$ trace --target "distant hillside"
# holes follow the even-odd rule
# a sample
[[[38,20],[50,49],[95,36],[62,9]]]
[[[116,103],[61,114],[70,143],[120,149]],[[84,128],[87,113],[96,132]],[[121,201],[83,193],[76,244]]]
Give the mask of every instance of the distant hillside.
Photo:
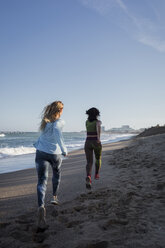
[[[136,136],[139,137],[144,137],[154,135],[165,133],[165,126],[161,126],[157,125],[157,126],[146,129],[141,133],[138,135]]]

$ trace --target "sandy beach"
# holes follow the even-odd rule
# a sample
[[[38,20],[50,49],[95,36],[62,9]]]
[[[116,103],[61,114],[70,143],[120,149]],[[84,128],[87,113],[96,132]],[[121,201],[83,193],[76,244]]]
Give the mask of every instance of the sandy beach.
[[[85,166],[86,162],[83,150],[73,151],[63,162],[61,183],[58,197],[61,202],[61,206],[56,206],[50,205],[51,193],[51,169],[50,172],[46,198],[47,222],[49,228],[43,232],[37,232],[37,205],[36,188],[37,178],[35,169],[29,169],[0,175],[0,247],[5,248],[9,247],[14,248],[22,247],[43,248],[136,248],[165,248],[165,141],[165,133],[153,136],[136,138],[126,141],[103,145],[102,167],[99,180],[92,179],[92,190],[90,191],[85,188]]]

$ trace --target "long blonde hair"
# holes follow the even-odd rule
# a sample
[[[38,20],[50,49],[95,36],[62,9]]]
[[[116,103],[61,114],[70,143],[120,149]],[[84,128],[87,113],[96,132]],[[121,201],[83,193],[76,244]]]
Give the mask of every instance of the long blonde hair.
[[[59,117],[59,114],[64,105],[61,101],[56,101],[46,106],[43,110],[42,118],[40,126],[40,130],[42,131],[44,130],[46,125],[48,122],[52,122],[56,121]]]

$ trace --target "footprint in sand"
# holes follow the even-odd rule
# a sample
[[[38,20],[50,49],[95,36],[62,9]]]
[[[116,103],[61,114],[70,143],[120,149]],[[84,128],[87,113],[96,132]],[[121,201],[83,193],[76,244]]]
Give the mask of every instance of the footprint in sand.
[[[75,248],[108,248],[108,242],[106,241],[101,241],[93,243],[81,244]]]
[[[128,220],[126,219],[120,219],[122,218],[119,219],[115,218],[117,219],[113,218],[115,219],[111,219],[106,222],[106,223],[101,226],[101,227],[103,230],[107,230],[111,228],[113,224],[114,225],[127,225],[128,224]]]
[[[51,213],[52,217],[57,217],[59,214],[57,210],[55,208]]]
[[[66,227],[69,228],[73,228],[83,223],[81,222],[83,221],[73,221],[66,223]]]
[[[18,229],[16,230],[11,232],[10,235],[10,236],[16,240],[18,240],[22,242],[26,242],[31,241],[32,237],[31,238],[31,233],[25,232]]]
[[[12,223],[8,222],[0,222],[0,229],[5,228]]]
[[[48,234],[44,234],[43,232],[41,233],[42,232],[38,233],[35,232],[33,235],[33,241],[37,243],[43,243],[46,238],[48,238]]]

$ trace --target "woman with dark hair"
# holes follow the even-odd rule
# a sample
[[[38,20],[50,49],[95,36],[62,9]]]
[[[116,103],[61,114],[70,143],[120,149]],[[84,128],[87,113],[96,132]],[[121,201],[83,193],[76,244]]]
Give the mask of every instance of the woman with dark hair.
[[[91,189],[91,179],[93,160],[93,152],[95,156],[95,179],[99,179],[99,173],[101,165],[101,157],[102,147],[100,139],[101,129],[101,121],[97,119],[100,115],[100,113],[98,109],[93,107],[86,111],[87,116],[88,114],[88,120],[87,118],[86,125],[87,137],[85,143],[85,148],[84,146],[86,157],[87,162],[86,169],[86,175],[87,173],[86,182],[86,187],[87,189]]]

